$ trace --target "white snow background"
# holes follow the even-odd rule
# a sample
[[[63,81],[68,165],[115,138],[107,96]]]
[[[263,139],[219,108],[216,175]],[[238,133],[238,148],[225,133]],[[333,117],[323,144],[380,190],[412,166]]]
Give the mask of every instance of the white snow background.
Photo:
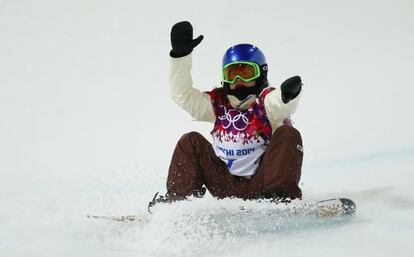
[[[410,0],[288,1],[191,1],[83,0],[59,1],[0,0],[0,257],[185,256],[295,256],[306,257],[341,256],[414,257],[414,169],[413,69],[414,65],[414,2]],[[130,224],[86,219],[86,214],[118,215],[125,214],[145,214],[148,202],[156,191],[164,192],[168,166],[176,142],[182,134],[196,129],[208,138],[212,124],[195,122],[169,98],[168,75],[171,25],[182,20],[192,21],[195,37],[202,33],[206,39],[193,51],[193,78],[196,88],[207,91],[219,85],[221,59],[227,47],[244,41],[258,45],[268,58],[270,83],[276,87],[288,77],[299,74],[304,80],[304,94],[294,119],[303,136],[305,155],[301,185],[306,201],[340,196],[355,199],[358,209],[354,218],[339,222],[293,219],[269,215],[275,207],[235,199],[215,200],[211,196],[170,206],[160,206],[146,224]],[[247,206],[252,212],[240,212],[239,206]]]

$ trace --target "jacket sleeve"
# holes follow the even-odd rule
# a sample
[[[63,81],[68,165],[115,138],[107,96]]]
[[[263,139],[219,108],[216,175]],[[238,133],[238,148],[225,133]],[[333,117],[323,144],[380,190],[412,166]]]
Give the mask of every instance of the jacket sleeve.
[[[171,96],[173,100],[196,120],[201,121],[215,122],[215,116],[211,102],[210,97],[207,93],[203,93],[199,90],[194,88],[191,75],[192,59],[191,53],[186,56],[178,58],[171,58],[170,71],[170,78],[169,76],[171,91]]]
[[[293,99],[286,104],[282,101],[282,97],[280,87],[276,88],[265,96],[264,103],[265,109],[273,130],[273,132],[278,128],[283,125],[284,120],[292,115],[296,111],[302,92],[303,88],[297,97]]]

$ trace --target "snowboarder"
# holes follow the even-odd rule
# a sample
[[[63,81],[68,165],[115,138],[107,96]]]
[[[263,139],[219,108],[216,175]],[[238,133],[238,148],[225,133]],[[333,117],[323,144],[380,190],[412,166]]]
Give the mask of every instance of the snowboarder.
[[[300,180],[303,155],[303,149],[301,135],[291,124],[290,117],[295,111],[301,94],[302,82],[299,76],[290,77],[278,87],[270,87],[267,79],[268,67],[264,54],[258,47],[250,44],[240,44],[230,47],[224,54],[222,65],[222,86],[207,92],[202,92],[194,88],[191,75],[192,61],[192,51],[203,39],[202,35],[194,39],[192,26],[187,20],[175,24],[171,31],[171,52],[170,84],[173,100],[195,119],[214,123],[211,143],[197,132],[191,132],[182,136],[175,148],[170,165],[167,181],[167,192],[165,196],[155,196],[149,207],[159,202],[169,202],[185,199],[190,196],[202,197],[207,190],[216,198],[234,197],[246,199],[255,199],[262,198],[279,200],[302,198],[302,193],[298,185]]]

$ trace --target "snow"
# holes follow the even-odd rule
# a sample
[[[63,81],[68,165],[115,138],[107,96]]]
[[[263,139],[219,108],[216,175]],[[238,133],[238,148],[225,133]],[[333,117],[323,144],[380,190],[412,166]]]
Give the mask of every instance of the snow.
[[[308,256],[384,256],[414,257],[414,191],[412,186],[414,161],[414,107],[411,100],[414,90],[410,79],[414,65],[414,2],[407,0],[326,1],[249,1],[225,2],[216,0],[197,2],[187,0],[165,1],[101,1],[3,0],[0,6],[0,256],[63,256]],[[269,206],[232,199],[218,201],[210,197],[158,208],[147,223],[130,225],[86,219],[87,214],[117,215],[128,214],[146,215],[147,203],[157,191],[165,192],[165,181],[170,158],[176,142],[182,134],[194,130],[209,136],[211,124],[195,122],[170,100],[168,83],[169,51],[169,34],[171,26],[179,20],[191,20],[195,35],[203,34],[205,38],[193,53],[193,78],[197,89],[208,90],[219,85],[221,56],[229,46],[242,42],[256,43],[268,58],[270,82],[276,86],[290,76],[300,74],[304,82],[304,94],[294,119],[304,139],[305,158],[301,183],[305,201],[341,196],[355,199],[358,209],[354,218],[336,222],[275,217],[275,222],[269,222]],[[252,207],[248,216],[240,212],[240,205]]]

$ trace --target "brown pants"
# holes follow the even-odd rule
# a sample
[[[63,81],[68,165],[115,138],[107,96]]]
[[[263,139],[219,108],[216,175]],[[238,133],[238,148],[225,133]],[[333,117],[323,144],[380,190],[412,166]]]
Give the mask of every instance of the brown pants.
[[[167,182],[167,197],[171,200],[179,200],[192,195],[199,195],[203,190],[203,184],[213,196],[218,198],[233,197],[246,199],[269,198],[301,198],[302,194],[298,184],[300,179],[303,156],[301,135],[296,129],[290,126],[282,126],[275,131],[267,149],[263,155],[257,172],[249,179],[234,176],[230,174],[226,165],[222,160],[217,157],[211,144],[200,134],[196,132],[191,132],[182,136],[178,142],[172,157]]]

